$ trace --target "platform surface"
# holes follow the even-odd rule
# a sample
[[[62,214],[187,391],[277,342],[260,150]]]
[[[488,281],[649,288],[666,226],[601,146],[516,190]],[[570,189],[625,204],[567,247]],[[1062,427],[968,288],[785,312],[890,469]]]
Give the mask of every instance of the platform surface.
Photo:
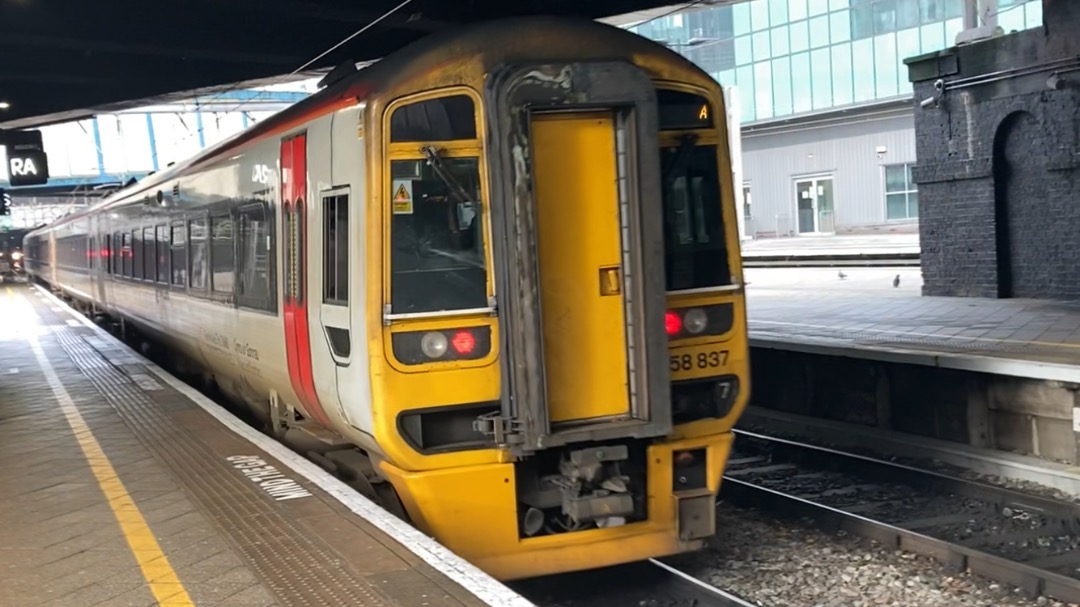
[[[441,607],[530,604],[505,587],[359,496],[318,468],[220,410],[213,413],[208,402],[98,328],[74,316],[56,300],[32,287],[0,285],[0,573],[0,604],[6,607],[118,605],[340,606]]]
[[[918,254],[921,250],[918,232],[892,234],[842,235],[824,235],[802,236],[749,240],[741,242],[742,256],[746,259],[753,260],[759,258],[784,256],[795,258],[810,256],[840,256],[863,255]]]
[[[748,313],[752,346],[810,351],[923,364],[1022,377],[1080,382],[1080,302],[1060,302],[1036,300],[922,297],[920,268],[845,268],[842,280],[838,270],[820,268],[778,269],[746,269]],[[894,277],[900,276],[899,287],[893,287]]]

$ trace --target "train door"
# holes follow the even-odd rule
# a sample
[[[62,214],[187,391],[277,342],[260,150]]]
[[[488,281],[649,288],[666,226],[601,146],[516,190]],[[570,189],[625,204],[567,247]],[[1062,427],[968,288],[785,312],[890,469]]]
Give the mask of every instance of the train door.
[[[304,410],[318,423],[328,427],[331,423],[320,405],[314,381],[311,353],[311,342],[308,319],[307,267],[307,222],[306,201],[307,191],[306,134],[301,134],[281,141],[281,188],[282,196],[284,271],[284,298],[283,313],[288,371],[292,386]]]
[[[523,452],[565,444],[633,435],[641,437],[665,435],[671,428],[663,243],[657,101],[651,79],[637,67],[625,63],[514,65],[491,75],[486,92],[493,139],[489,146],[494,211],[497,298],[506,341],[500,362],[504,379],[501,418],[480,425]]]
[[[630,411],[622,265],[621,228],[616,163],[614,114],[609,111],[541,114],[532,117],[533,176],[536,200],[537,230],[547,402],[550,422],[628,416]]]
[[[320,310],[320,327],[325,336],[319,358],[334,369],[335,391],[339,403],[345,402],[340,394],[353,386],[355,373],[350,373],[349,367],[352,360],[352,334],[350,296],[350,261],[354,256],[351,251],[350,224],[350,190],[347,186],[321,192],[318,201],[321,220],[321,244],[322,288]],[[348,408],[340,407],[349,422],[356,426],[355,420],[349,419]]]

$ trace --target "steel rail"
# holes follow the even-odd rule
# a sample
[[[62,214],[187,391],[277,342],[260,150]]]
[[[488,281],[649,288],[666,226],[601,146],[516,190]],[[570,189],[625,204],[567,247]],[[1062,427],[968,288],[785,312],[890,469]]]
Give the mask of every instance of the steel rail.
[[[887,546],[930,557],[956,571],[968,571],[995,581],[1021,588],[1030,599],[1041,595],[1071,603],[1080,602],[1080,580],[927,535],[804,498],[754,484],[738,478],[738,470],[728,470],[736,476],[726,473],[721,484],[721,500],[743,507],[753,507],[794,517],[811,519],[826,530],[841,530],[877,541]],[[1044,498],[881,460],[738,430],[738,435],[775,444],[782,449],[800,449],[833,465],[839,464],[845,473],[853,470],[870,471],[893,482],[928,487],[1000,505],[1036,511],[1074,529],[1080,507],[1065,502]]]
[[[1002,507],[1018,508],[1039,513],[1075,531],[1080,531],[1080,505],[953,476],[908,465],[792,440],[741,430],[734,430],[737,441],[740,437],[769,444],[775,453],[778,449],[793,460],[803,454],[808,454],[817,462],[828,464],[840,471],[866,473],[885,476],[891,481],[923,487],[931,486],[943,492],[950,492]]]
[[[757,605],[729,592],[708,584],[655,559],[650,559],[648,562],[655,566],[666,575],[672,586],[681,590],[680,597],[696,599],[695,606],[706,607],[760,607]]]

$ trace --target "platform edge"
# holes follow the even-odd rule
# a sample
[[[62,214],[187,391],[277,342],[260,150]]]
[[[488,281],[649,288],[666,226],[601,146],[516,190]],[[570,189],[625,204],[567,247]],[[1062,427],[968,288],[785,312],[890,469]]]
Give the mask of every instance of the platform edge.
[[[260,433],[223,408],[137,352],[129,349],[130,355],[166,383],[192,401],[234,433],[252,443],[337,500],[352,512],[375,526],[436,570],[492,607],[535,607],[535,605],[496,579],[361,495],[338,479],[277,441]],[[38,285],[32,286],[100,337],[127,347],[114,336],[72,308],[48,290]]]
[[[855,344],[841,340],[832,341],[826,338],[784,337],[765,337],[757,335],[751,329],[749,342],[751,347],[815,354],[839,356],[893,363],[929,366],[957,370],[1041,380],[1080,383],[1080,366],[1037,361],[1031,361],[984,355],[968,354]]]

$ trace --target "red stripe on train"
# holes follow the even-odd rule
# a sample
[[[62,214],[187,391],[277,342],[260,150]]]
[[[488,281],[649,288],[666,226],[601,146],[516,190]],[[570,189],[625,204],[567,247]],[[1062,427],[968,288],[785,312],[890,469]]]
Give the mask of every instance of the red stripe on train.
[[[291,248],[291,232],[286,232],[286,278],[284,312],[284,320],[288,366],[291,384],[305,410],[317,421],[326,427],[331,423],[320,404],[314,382],[307,310],[306,283],[306,178],[306,135],[301,135],[282,142],[281,153],[283,210],[287,225],[299,235],[296,249]],[[292,276],[292,261],[299,275]],[[290,278],[296,283],[295,290],[289,283]]]

